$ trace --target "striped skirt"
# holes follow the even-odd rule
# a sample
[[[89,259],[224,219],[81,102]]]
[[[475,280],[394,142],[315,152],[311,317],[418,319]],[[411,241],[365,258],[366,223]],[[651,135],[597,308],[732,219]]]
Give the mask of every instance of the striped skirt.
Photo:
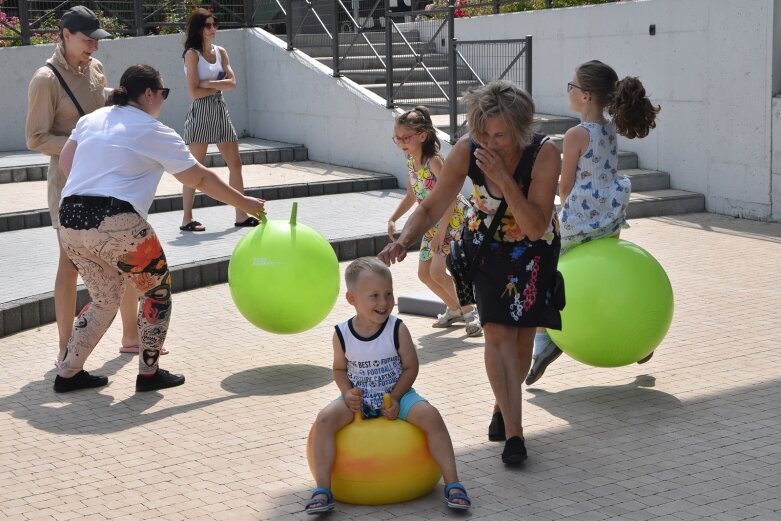
[[[195,143],[210,143],[233,142],[238,141],[237,135],[230,119],[226,104],[221,92],[217,92],[216,94],[194,100],[186,117],[183,138],[186,144]]]

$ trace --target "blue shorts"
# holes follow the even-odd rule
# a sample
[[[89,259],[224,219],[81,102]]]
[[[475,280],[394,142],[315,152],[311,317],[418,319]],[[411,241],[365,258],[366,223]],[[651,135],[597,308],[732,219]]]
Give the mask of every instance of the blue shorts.
[[[419,402],[425,402],[427,401],[414,390],[414,388],[410,388],[402,397],[399,404],[399,411],[398,418],[406,421],[409,412],[412,407]],[[369,409],[365,406],[363,409],[363,417],[368,418],[377,417],[383,415],[382,411]],[[341,396],[337,399],[344,400],[343,396]]]

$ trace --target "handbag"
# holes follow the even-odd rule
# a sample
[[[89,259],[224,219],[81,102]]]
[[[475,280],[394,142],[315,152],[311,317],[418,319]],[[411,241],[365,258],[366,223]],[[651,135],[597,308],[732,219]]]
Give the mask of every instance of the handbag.
[[[463,238],[467,223],[462,224],[461,237],[457,240],[451,242],[450,253],[446,259],[446,265],[453,278],[458,299],[461,306],[475,305],[476,301],[474,293],[473,278],[476,269],[483,263],[486,250],[494,235],[503,217],[507,207],[507,202],[503,197],[484,238],[473,258],[470,259],[464,248],[464,242]],[[531,168],[538,151],[544,140],[535,135],[535,139],[526,149],[516,169],[513,178],[517,183],[523,172]],[[481,220],[480,227],[485,230],[484,224]]]

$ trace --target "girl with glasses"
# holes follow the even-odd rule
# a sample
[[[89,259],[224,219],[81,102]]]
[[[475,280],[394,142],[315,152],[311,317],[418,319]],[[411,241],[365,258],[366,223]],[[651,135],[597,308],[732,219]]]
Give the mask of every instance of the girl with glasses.
[[[219,25],[211,12],[199,7],[188,18],[183,54],[185,74],[187,78],[188,93],[193,101],[190,109],[186,116],[183,137],[194,157],[201,163],[205,162],[208,145],[215,142],[229,170],[229,185],[243,193],[244,189],[237,134],[232,124],[222,92],[236,89],[236,80],[226,50],[213,44]],[[205,231],[205,227],[193,218],[193,209],[195,190],[185,185],[183,192],[183,216],[180,231]],[[255,217],[249,216],[237,208],[235,212],[235,227],[257,226],[259,222]]]
[[[452,277],[446,272],[446,258],[450,251],[450,242],[459,238],[469,202],[459,193],[435,225],[423,235],[419,257],[418,278],[447,305],[446,311],[438,316],[432,327],[447,328],[457,322],[464,322],[467,336],[482,336],[482,330],[475,306],[460,306]],[[416,202],[420,203],[433,191],[444,162],[439,152],[440,144],[428,109],[423,106],[419,106],[398,116],[395,121],[393,141],[405,154],[407,159],[408,181],[407,192],[388,221],[388,234],[391,241],[396,239],[396,221],[408,211]]]
[[[618,173],[617,134],[631,139],[645,137],[656,126],[655,119],[660,108],[652,105],[640,80],[635,77],[626,77],[619,81],[617,74],[611,67],[595,59],[579,65],[567,87],[570,108],[581,115],[581,123],[565,132],[563,146],[563,160],[559,190],[561,205],[560,212],[562,255],[571,247],[596,239],[612,236],[618,237],[621,229],[626,226],[626,213],[631,191],[630,179]],[[535,383],[543,374],[548,365],[561,355],[562,351],[555,345],[543,329],[536,334],[532,367],[525,381],[528,386]],[[643,363],[651,358],[652,354],[638,362]]]
[[[86,360],[111,323],[119,306],[124,287],[129,284],[141,295],[137,323],[139,340],[139,370],[136,382],[136,392],[159,390],[184,384],[184,376],[171,373],[159,367],[158,362],[165,340],[171,315],[171,277],[160,241],[146,218],[163,172],[168,172],[185,185],[199,189],[216,199],[234,206],[251,215],[260,215],[264,209],[264,201],[245,196],[225,183],[212,171],[205,168],[194,158],[181,138],[172,129],[157,121],[166,97],[159,72],[150,66],[141,64],[128,67],[109,99],[115,105],[101,108],[81,118],[63,148],[59,160],[60,169],[67,179],[62,195],[59,212],[61,244],[82,278],[92,300],[77,318],[65,352],[59,361],[54,386],[56,393],[105,386],[109,380],[104,376],[91,375],[83,369]]]

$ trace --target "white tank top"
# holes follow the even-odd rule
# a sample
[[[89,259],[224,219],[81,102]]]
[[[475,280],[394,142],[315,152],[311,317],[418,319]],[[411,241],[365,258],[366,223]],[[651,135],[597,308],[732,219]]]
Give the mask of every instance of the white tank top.
[[[198,65],[198,77],[199,81],[211,81],[218,80],[221,73],[224,73],[221,61],[221,48],[212,44],[212,48],[216,56],[216,60],[213,64],[208,62],[203,56],[199,50],[193,49],[197,54],[199,58]],[[184,68],[186,76],[187,73],[186,64]]]
[[[399,343],[399,331],[402,321],[394,316],[390,316],[384,325],[372,337],[366,338],[359,336],[352,327],[352,318],[335,326],[337,334],[341,342],[347,361],[347,376],[354,387],[361,389],[364,404],[373,409],[383,409],[383,394],[391,392],[402,372],[401,358],[398,353]]]

